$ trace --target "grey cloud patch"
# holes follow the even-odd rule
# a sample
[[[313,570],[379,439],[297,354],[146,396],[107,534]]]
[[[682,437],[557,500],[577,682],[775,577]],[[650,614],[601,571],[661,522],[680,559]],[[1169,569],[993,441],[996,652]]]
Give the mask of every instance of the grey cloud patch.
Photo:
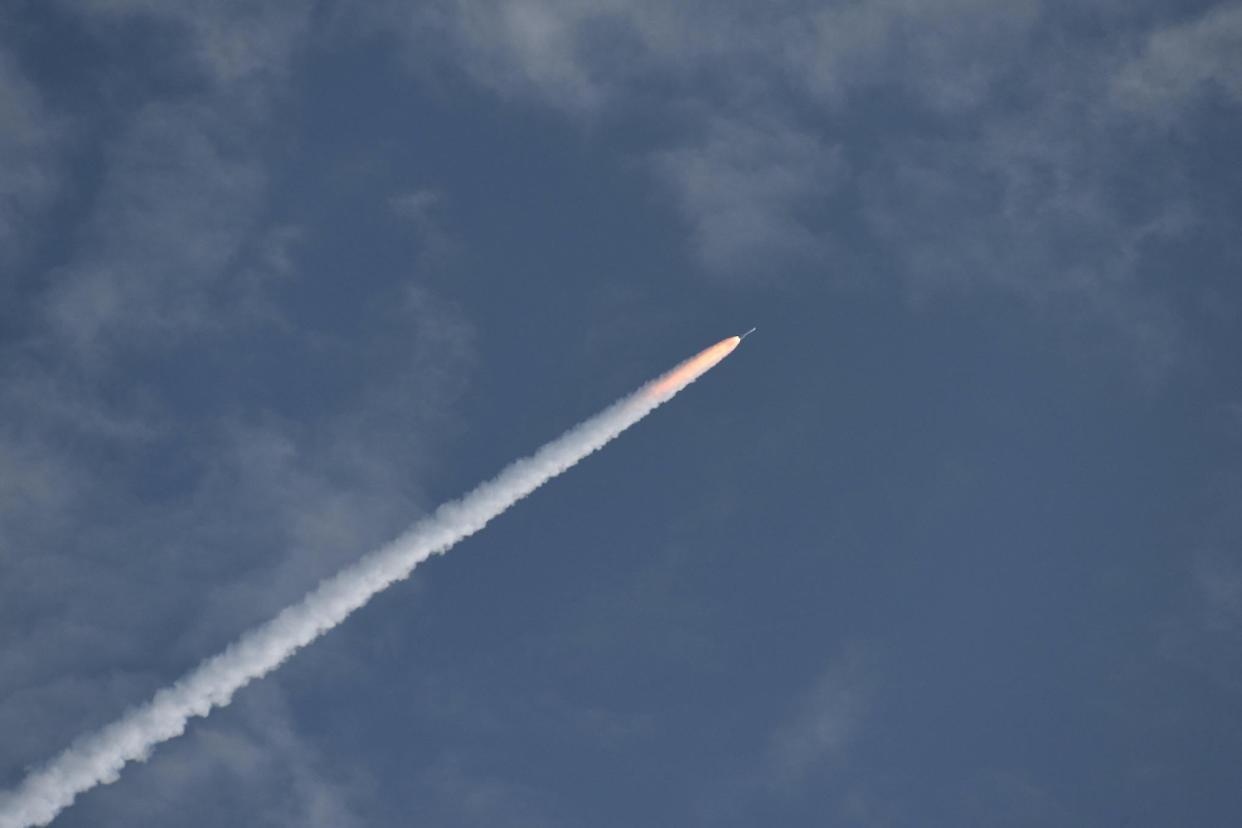
[[[1112,91],[1118,104],[1124,108],[1153,116],[1162,121],[1171,121],[1196,100],[1216,90],[1237,103],[1242,103],[1242,8],[1226,3],[1207,10],[1197,17],[1150,33],[1137,56],[1124,63],[1113,78]]]
[[[251,236],[236,258],[237,267],[222,292],[228,295],[228,306],[237,323],[255,326],[273,326],[286,333],[292,332],[295,325],[280,308],[274,297],[277,290],[297,278],[296,259],[307,238],[305,229],[295,224],[276,224]]]
[[[590,125],[629,117],[634,101],[671,115],[671,128],[634,151],[648,162],[686,224],[689,246],[707,273],[732,283],[765,282],[776,272],[823,273],[826,264],[897,274],[914,297],[926,296],[948,285],[1008,293],[1081,337],[1107,343],[1154,383],[1185,356],[1186,324],[1174,311],[1170,288],[1145,276],[1166,247],[1192,237],[1205,183],[1193,180],[1186,157],[1164,158],[1141,194],[1111,192],[1125,159],[1163,151],[1127,131],[1126,106],[1159,106],[1213,83],[1236,96],[1238,10],[1220,5],[1199,17],[1156,31],[1138,15],[1112,4],[1093,11],[1116,23],[1116,32],[1101,41],[1077,39],[1047,3],[1029,0],[999,8],[982,0],[849,2],[831,5],[779,3],[757,18],[742,4],[692,4],[672,10],[654,3],[534,0],[500,9],[488,3],[455,0],[403,16],[411,44],[423,44],[483,87],[563,112]],[[612,60],[590,40],[598,27],[609,27],[626,59]],[[865,219],[870,236],[862,242],[857,226],[837,227],[842,205]],[[862,136],[848,126],[863,113],[887,129]],[[893,252],[890,261],[871,261],[882,248]]]
[[[407,525],[423,500],[419,483],[434,458],[422,435],[446,429],[446,411],[465,389],[474,359],[473,328],[454,310],[423,289],[407,288],[401,300],[394,303],[386,329],[360,353],[351,348],[315,345],[320,357],[364,361],[388,378],[358,390],[340,411],[312,421],[276,416],[232,416],[221,422],[212,437],[211,459],[201,474],[191,538],[208,547],[227,541],[231,533],[219,524],[223,514],[243,530],[238,540],[246,545],[266,544],[268,553],[250,558],[250,565],[215,574],[216,584],[178,645],[188,657],[221,645],[220,633],[262,621],[305,593],[313,585]]]
[[[694,810],[706,824],[731,824],[740,815],[759,813],[775,804],[805,802],[812,797],[851,824],[868,824],[890,810],[877,806],[868,790],[851,781],[851,750],[856,747],[872,715],[875,692],[875,653],[856,643],[843,646],[808,683],[784,705],[771,705],[773,721],[749,760],[732,772],[698,790]]]
[[[245,245],[262,238],[267,229],[261,227],[268,186],[263,144],[292,59],[309,26],[310,3],[276,3],[257,9],[241,4],[192,8],[133,0],[104,0],[78,10],[82,21],[101,37],[142,20],[179,32],[187,48],[169,58],[187,62],[205,83],[175,96],[147,100],[108,142],[103,182],[68,263],[58,274],[46,304],[53,327],[83,355],[98,359],[113,345],[135,337],[176,338],[209,324],[218,324],[231,302],[243,317],[255,298],[246,289]]]
[[[1203,620],[1204,626],[1208,631],[1242,634],[1242,561],[1221,554],[1205,555],[1199,557],[1196,563],[1193,581],[1196,592],[1202,602]]]
[[[430,189],[421,189],[415,191],[394,196],[390,200],[390,205],[396,214],[413,222],[420,227],[429,220],[433,211],[440,200],[440,194]]]
[[[1082,820],[1071,813],[1038,783],[1022,773],[996,770],[990,770],[975,774],[969,785],[959,793],[961,801],[961,817],[970,825],[986,825],[1001,828],[1038,828],[1042,826],[1081,824]]]
[[[1006,73],[1018,67],[1030,29],[1038,18],[1039,0],[1021,0],[999,7],[985,0],[952,0],[932,4],[895,0],[875,2],[847,2],[805,11],[804,19],[788,29],[790,49],[774,53],[775,59],[787,61],[788,70],[814,98],[838,107],[881,86],[894,83],[912,93],[911,105],[950,113],[982,104],[992,91],[992,85]]]
[[[252,412],[160,437],[161,449],[205,459],[176,490],[155,496],[132,490],[133,482],[86,452],[67,457],[51,433],[36,443],[0,442],[0,460],[5,466],[0,490],[4,584],[0,614],[14,637],[0,657],[5,692],[0,721],[42,721],[40,728],[19,728],[31,738],[9,741],[0,755],[4,768],[45,758],[83,729],[101,723],[150,692],[158,682],[225,642],[249,622],[265,619],[326,575],[408,522],[421,500],[419,484],[435,457],[426,436],[445,431],[445,412],[470,374],[469,326],[426,295],[419,295],[393,324],[410,332],[404,342],[387,332],[371,346],[391,354],[382,373],[392,380],[384,390],[351,394],[342,411],[296,420]],[[116,448],[117,438],[94,437],[105,454]],[[137,454],[144,464],[159,463],[160,453],[145,450]]]
[[[416,267],[430,275],[442,275],[458,260],[460,252],[459,245],[451,233],[447,231],[440,215],[444,199],[441,192],[428,188],[418,190],[393,196],[388,200],[394,215],[412,225],[418,244],[418,250],[416,254]],[[417,296],[411,293],[411,301],[417,301]]]
[[[98,824],[178,824],[188,811],[209,824],[237,824],[321,828],[343,828],[368,824],[364,817],[368,802],[370,784],[365,768],[341,766],[301,734],[302,727],[276,680],[254,688],[238,701],[232,716],[200,723],[187,738],[163,751],[160,760],[136,769],[126,780],[125,788],[106,788],[78,805]]]
[[[529,100],[589,122],[651,81],[653,74],[664,73],[679,76],[696,71],[704,61],[730,60],[747,15],[732,7],[698,2],[673,6],[648,0],[521,0],[504,4],[489,0],[434,0],[411,8],[398,2],[386,5],[381,17],[397,20],[411,50],[410,60],[425,71],[429,59],[445,62],[484,88],[508,99]],[[780,19],[781,10],[767,10]]]
[[[17,522],[23,514],[52,511],[71,498],[72,476],[64,466],[39,448],[21,440],[5,435],[6,439],[0,439],[0,513],[5,516],[4,525],[10,526]],[[10,544],[3,544],[6,550]]]
[[[0,272],[10,272],[16,257],[26,246],[36,218],[49,206],[59,188],[60,170],[57,161],[57,148],[63,141],[64,122],[47,110],[38,92],[0,41]],[[0,298],[4,298],[11,288],[7,276],[0,276]]]
[[[767,783],[782,792],[794,789],[808,782],[817,771],[845,759],[847,750],[860,731],[868,713],[870,693],[870,679],[865,661],[860,652],[849,652],[829,664],[798,703],[791,717],[772,733],[762,773]]]
[[[530,98],[576,115],[591,115],[633,93],[651,92],[659,79],[675,81],[670,93],[684,82],[708,72],[732,83],[708,86],[709,90],[731,89],[723,98],[765,98],[783,84],[808,93],[821,102],[842,103],[855,92],[900,78],[931,108],[954,109],[980,101],[994,78],[994,63],[1016,66],[1016,50],[1039,15],[1038,0],[1021,0],[1001,10],[983,0],[955,0],[930,5],[897,0],[840,3],[826,8],[819,4],[799,2],[768,3],[761,13],[744,3],[692,2],[675,6],[642,0],[530,0],[502,5],[487,0],[444,0],[400,13],[415,44],[443,54],[448,44],[467,75],[484,86],[509,96]],[[600,49],[599,33],[608,32],[611,49]]]
[[[885,143],[880,162],[864,176],[864,213],[873,234],[893,251],[915,297],[950,288],[985,288],[1019,296],[1038,309],[1080,326],[1079,331],[1110,327],[1142,374],[1158,379],[1181,357],[1180,326],[1154,284],[1145,284],[1139,273],[1148,253],[1184,236],[1196,221],[1176,174],[1152,174],[1149,195],[1123,204],[1111,187],[1110,130],[1092,117],[1090,96],[1039,112],[998,119],[969,139],[940,140],[895,138]]]
[[[290,64],[305,38],[310,3],[251,10],[219,6],[190,9],[157,3],[102,3],[64,11],[105,43],[139,20],[182,33],[187,48],[168,58],[192,63],[200,83],[117,108],[106,133],[92,137],[102,165],[99,187],[78,227],[60,229],[65,258],[16,309],[31,325],[0,343],[0,615],[9,639],[0,652],[0,729],[14,737],[0,743],[0,773],[11,784],[24,766],[46,759],[78,734],[106,722],[234,634],[246,620],[265,617],[313,581],[408,522],[421,500],[420,482],[436,458],[432,437],[450,433],[448,412],[470,377],[473,332],[458,310],[418,285],[419,273],[402,273],[364,334],[346,340],[311,329],[279,295],[300,278],[307,230],[270,213],[269,139]],[[44,139],[52,123],[29,85],[7,61],[0,66],[8,129],[0,130],[0,153]],[[267,348],[288,356],[284,365],[318,383],[334,404],[298,407],[274,388]],[[331,807],[309,806],[287,824],[342,824]],[[191,800],[193,787],[221,772],[218,765],[193,772],[178,789]],[[187,378],[206,387],[211,411],[186,401]],[[239,750],[263,752],[266,735],[224,739]],[[205,379],[194,373],[206,357],[227,369]],[[2,156],[34,174],[40,157]],[[341,372],[366,363],[367,379],[341,380]],[[9,221],[11,203],[0,183],[0,220]],[[21,211],[38,203],[22,194]]]
[[[88,378],[65,373],[57,375],[46,371],[35,357],[16,355],[9,359],[0,358],[0,402],[14,419],[29,423],[40,423],[39,431],[56,432],[67,437],[102,440],[117,445],[139,445],[156,439],[166,424],[157,404],[138,395],[136,399],[116,400],[100,399],[98,390]],[[35,439],[28,434],[22,439]]]
[[[835,149],[809,130],[796,130],[780,119],[760,117],[748,120],[717,118],[708,123],[702,142],[656,154],[653,167],[668,181],[678,205],[692,231],[695,248],[704,263],[715,271],[747,279],[774,279],[788,259],[814,261],[824,256],[827,240],[808,220],[816,201],[835,188],[845,172]]]
[[[199,106],[153,104],[144,109],[120,140],[110,159],[109,171],[83,244],[72,263],[60,276],[48,299],[48,311],[55,329],[84,354],[134,336],[179,337],[216,319],[208,307],[215,281],[228,269],[257,220],[266,184],[262,168],[255,160],[231,154],[213,134],[219,115]]]
[[[1233,692],[1242,688],[1242,600],[1242,558],[1235,547],[1217,547],[1200,549],[1191,557],[1174,604],[1158,622],[1155,647],[1166,662],[1180,670],[1188,669]]]
[[[434,824],[466,828],[490,826],[501,828],[532,828],[562,824],[561,820],[555,818],[555,808],[546,795],[527,785],[498,777],[481,768],[476,768],[469,758],[459,753],[448,752],[414,777],[413,783],[418,796],[412,806],[415,815]]]
[[[593,3],[532,0],[511,3],[475,2],[468,0],[439,0],[417,6],[412,10],[401,4],[389,6],[387,13],[403,21],[417,62],[425,59],[419,52],[444,58],[447,51],[469,78],[502,96],[534,97],[568,111],[588,112],[599,105],[603,90],[583,61],[579,41],[582,23],[599,13]]]
[[[286,76],[291,61],[307,36],[314,3],[309,0],[286,0],[258,5],[234,1],[204,5],[172,5],[152,0],[93,0],[74,10],[85,15],[92,15],[105,22],[143,19],[176,29],[185,34],[189,58],[213,84],[230,88],[236,103],[266,105],[272,94]]]

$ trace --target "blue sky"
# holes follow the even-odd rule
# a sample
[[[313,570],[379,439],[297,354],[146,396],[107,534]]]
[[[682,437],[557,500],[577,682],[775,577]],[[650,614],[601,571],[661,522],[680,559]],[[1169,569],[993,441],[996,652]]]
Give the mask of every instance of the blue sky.
[[[440,825],[1234,826],[1238,822],[1242,653],[1242,236],[1242,13],[1234,3],[1140,0],[649,2],[645,0],[397,0],[195,4],[10,2],[0,18],[0,788],[135,705],[426,513],[703,346],[757,324],[761,330],[715,371],[611,446],[375,601],[281,669],[62,814],[56,825]]]

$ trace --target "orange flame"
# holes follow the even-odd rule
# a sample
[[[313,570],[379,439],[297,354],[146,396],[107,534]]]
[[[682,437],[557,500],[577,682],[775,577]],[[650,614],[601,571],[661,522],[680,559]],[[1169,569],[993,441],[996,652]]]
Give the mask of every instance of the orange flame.
[[[650,396],[660,397],[675,393],[716,365],[733,351],[742,340],[737,336],[731,336],[707,348],[651,383],[646,392]]]

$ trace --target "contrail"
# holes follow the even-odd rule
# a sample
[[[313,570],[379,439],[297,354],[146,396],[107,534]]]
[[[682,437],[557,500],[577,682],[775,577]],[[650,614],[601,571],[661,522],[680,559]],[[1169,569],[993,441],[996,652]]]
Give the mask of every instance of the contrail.
[[[515,462],[461,498],[442,505],[395,540],[325,581],[299,602],[248,633],[137,708],[97,732],[81,738],[43,768],[33,772],[13,791],[0,795],[0,828],[22,828],[49,823],[82,793],[98,785],[116,781],[127,762],[146,759],[154,746],[183,733],[189,719],[228,704],[236,691],[275,669],[294,653],[337,625],[392,583],[406,578],[419,563],[473,534],[525,496],[595,452],[716,365],[737,347],[741,339],[735,335],[715,344],[525,458]]]

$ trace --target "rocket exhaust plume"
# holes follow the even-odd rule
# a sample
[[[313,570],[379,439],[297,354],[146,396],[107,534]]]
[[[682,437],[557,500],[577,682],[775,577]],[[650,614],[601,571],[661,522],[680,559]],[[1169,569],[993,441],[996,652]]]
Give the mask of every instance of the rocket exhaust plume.
[[[31,773],[15,790],[0,795],[0,828],[22,828],[49,823],[80,794],[98,785],[114,782],[127,762],[146,759],[154,746],[183,733],[189,719],[228,704],[236,691],[273,670],[293,654],[339,624],[381,590],[407,577],[419,563],[448,549],[479,530],[518,501],[602,447],[716,365],[736,348],[741,339],[735,335],[715,344],[514,464],[461,498],[442,505],[395,540],[325,581],[299,602],[238,639],[233,644],[110,725],[78,740],[50,763]]]

